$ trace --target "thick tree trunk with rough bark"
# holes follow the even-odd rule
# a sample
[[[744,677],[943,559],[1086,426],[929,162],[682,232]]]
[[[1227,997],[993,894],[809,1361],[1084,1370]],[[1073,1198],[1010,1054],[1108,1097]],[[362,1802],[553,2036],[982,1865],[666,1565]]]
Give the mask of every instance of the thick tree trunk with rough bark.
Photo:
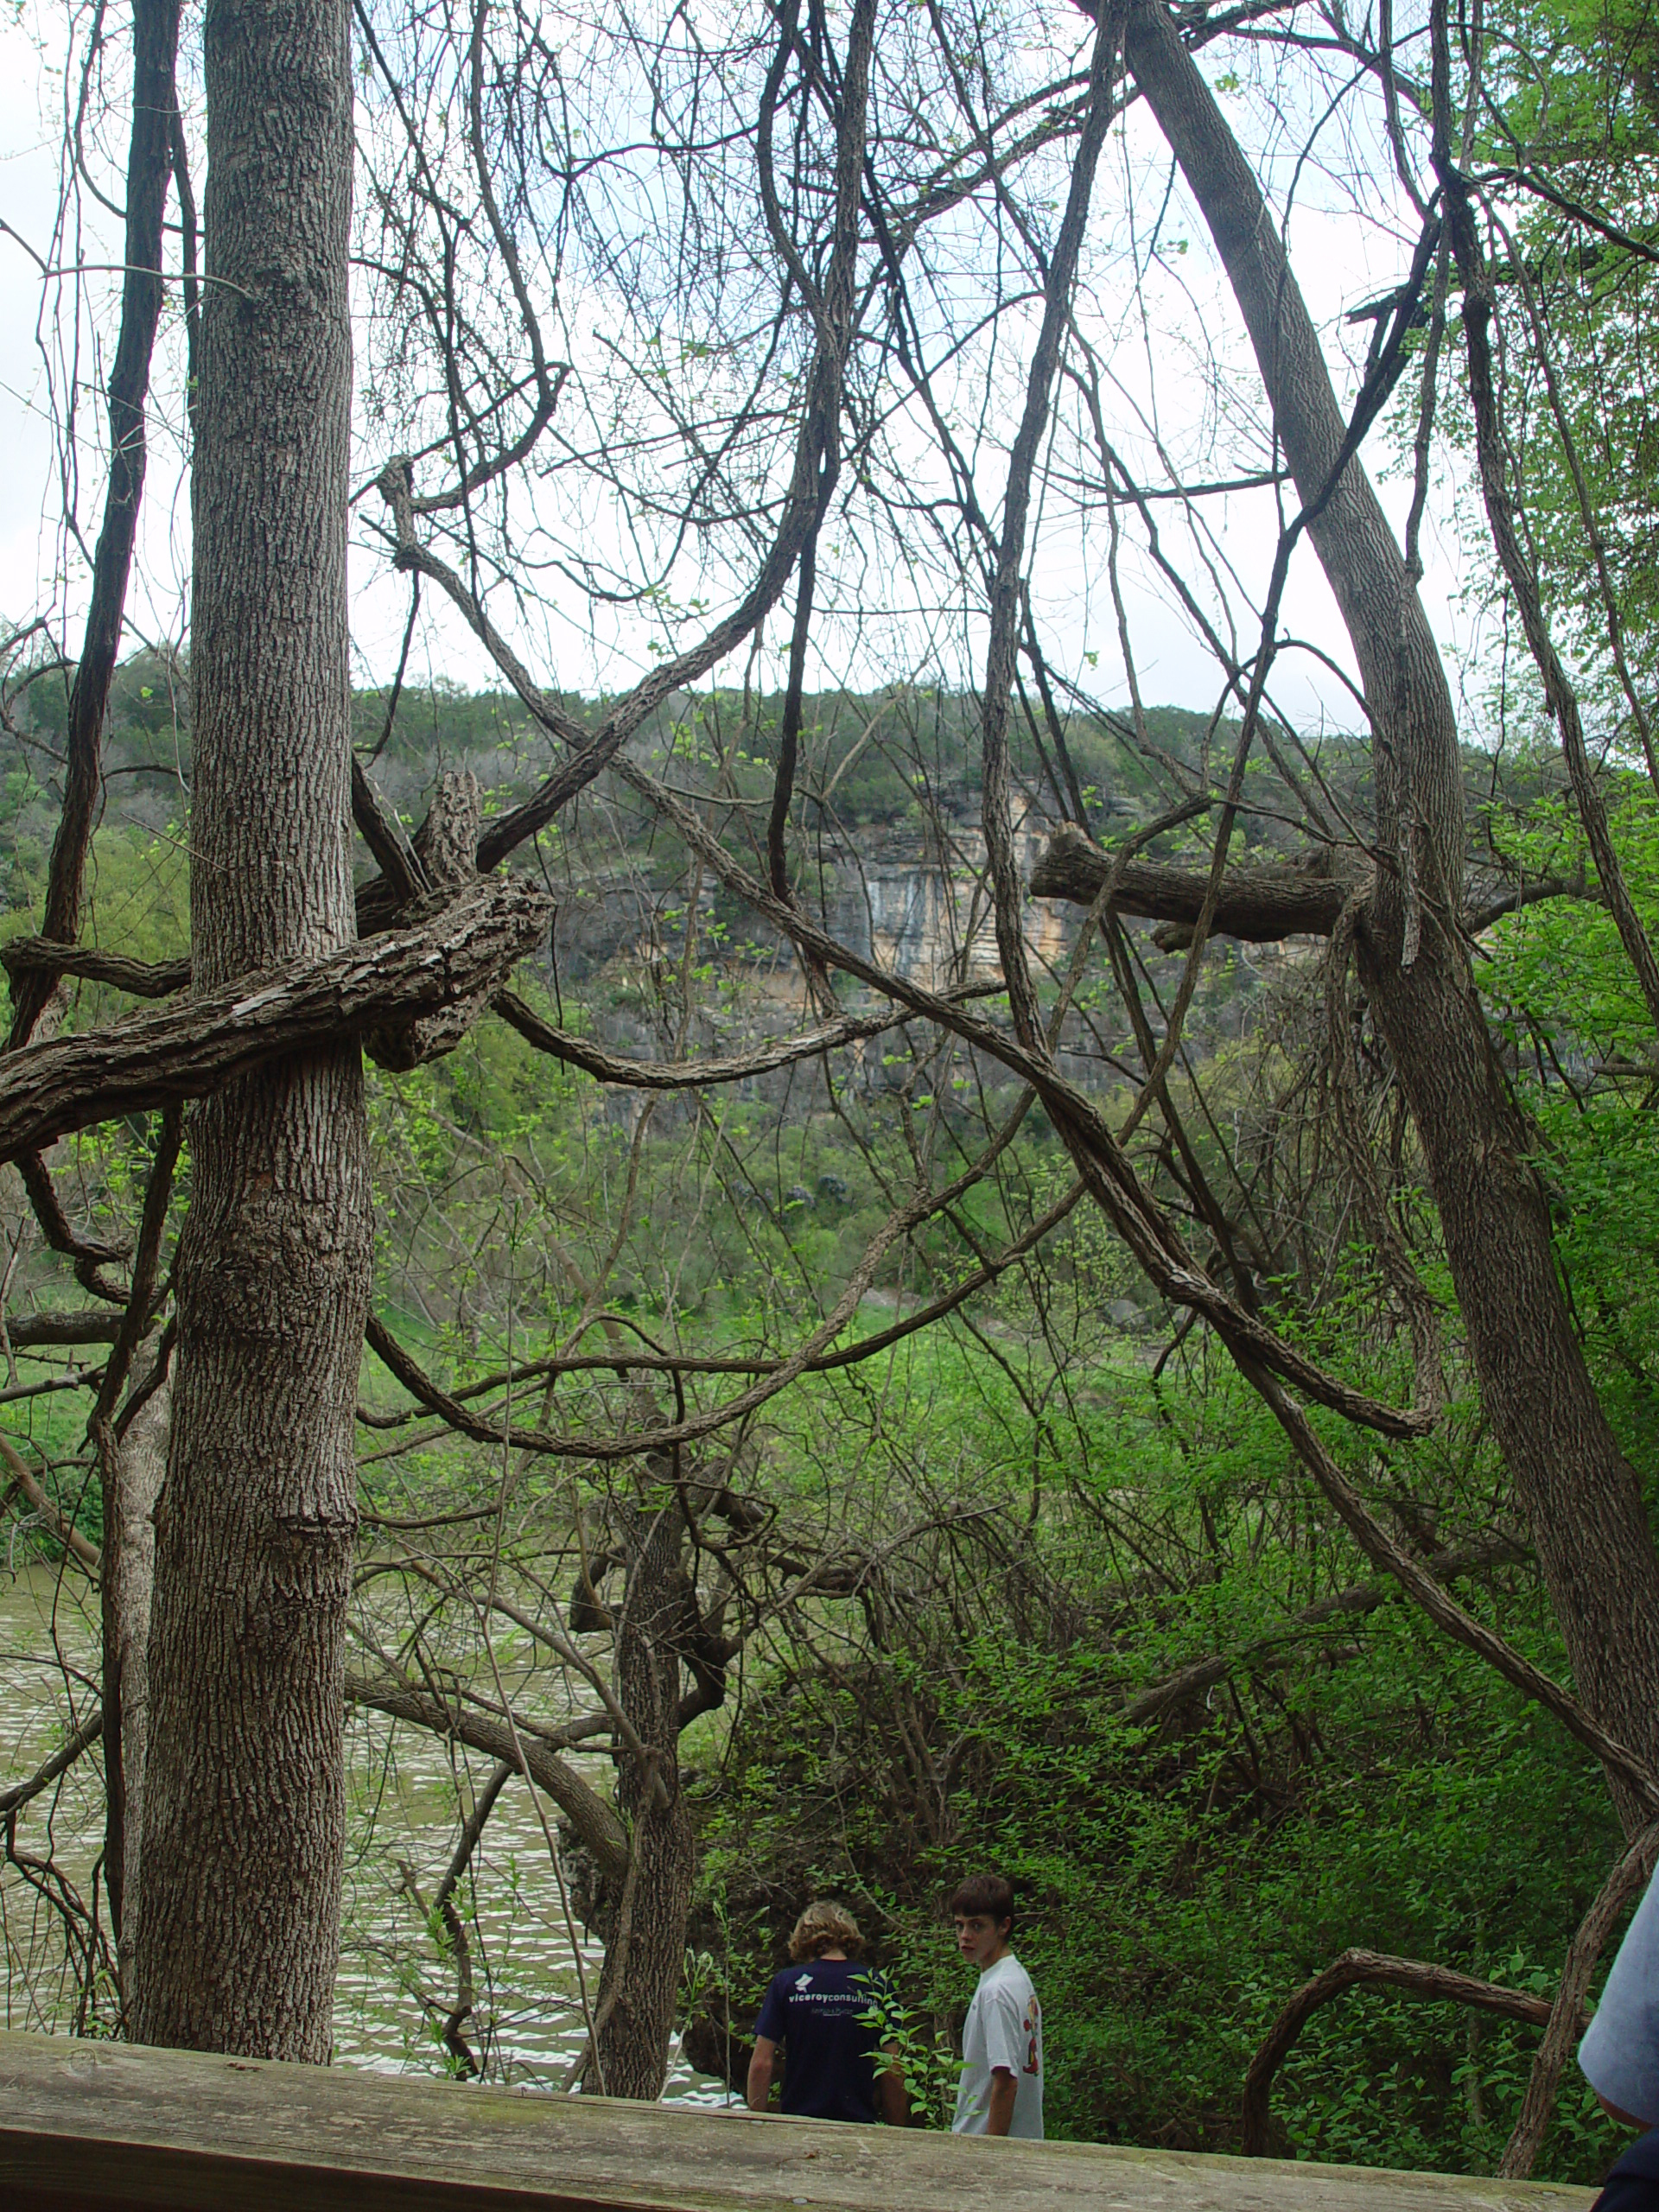
[[[133,2032],[137,2039],[318,2062],[328,2056],[343,1847],[343,1636],[355,1531],[353,1412],[371,1266],[370,1195],[360,1056],[353,1042],[330,1045],[239,1077],[198,1108],[191,1131],[194,1186],[177,1264],[178,1349],[168,1478],[158,1510]],[[209,0],[203,34],[208,127],[207,266],[194,464],[193,975],[195,989],[336,948],[352,936],[345,556],[351,365],[347,292],[352,146],[346,0]]]
[[[630,1864],[602,1971],[596,2017],[598,2067],[588,2069],[587,2087],[611,2095],[656,2101],[663,2088],[681,1977],[694,1872],[694,1848],[689,1810],[680,1787],[677,1747],[686,1584],[681,1560],[685,1526],[677,1497],[663,1505],[626,1508],[622,1541],[628,1564],[626,1592],[617,1637],[617,1684],[620,1705],[638,1740],[638,1749],[623,1747],[619,1758],[619,1802],[630,1832]]]
[[[1530,1516],[1537,1550],[1580,1690],[1598,1719],[1630,1747],[1659,1760],[1659,1565],[1636,1478],[1605,1421],[1570,1322],[1554,1259],[1547,1197],[1530,1156],[1530,1138],[1494,1059],[1458,925],[1465,827],[1454,710],[1436,645],[1400,550],[1363,467],[1351,461],[1309,531],[1351,639],[1373,726],[1381,866],[1356,935],[1362,978],[1414,1114],[1485,1408]],[[1244,319],[1300,496],[1309,505],[1326,493],[1345,429],[1316,334],[1255,180],[1173,22],[1157,0],[1134,0],[1127,47],[1129,65],[1207,221]]]

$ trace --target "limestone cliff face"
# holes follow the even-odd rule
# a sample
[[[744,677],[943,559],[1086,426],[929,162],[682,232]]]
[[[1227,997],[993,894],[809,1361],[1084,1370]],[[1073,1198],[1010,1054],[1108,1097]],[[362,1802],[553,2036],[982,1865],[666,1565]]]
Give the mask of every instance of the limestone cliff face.
[[[798,856],[796,894],[849,949],[904,977],[932,988],[995,982],[1001,972],[985,875],[985,842],[976,828],[951,829],[944,838],[901,827],[871,830],[855,842],[823,842]],[[801,971],[788,942],[747,914],[728,916],[716,887],[706,879],[655,883],[643,873],[619,870],[562,885],[554,952],[561,983],[590,986],[602,979],[626,989],[629,970],[645,979],[680,958],[693,909],[696,956],[720,970],[741,971],[772,1001],[798,1002],[804,996]],[[1077,916],[1060,906],[1033,903],[1024,911],[1027,942],[1039,964],[1061,958],[1077,927]],[[1033,816],[1018,833],[1021,873],[1028,874],[1052,826]]]
[[[807,1011],[805,976],[791,945],[695,870],[667,881],[637,868],[601,873],[574,874],[555,886],[560,904],[546,975],[550,996],[569,1014],[578,1006],[607,1044],[633,1057],[658,1057],[680,1037],[688,1004],[683,958],[690,926],[693,980],[685,1051],[732,1052],[748,1041],[796,1028]],[[1001,976],[980,831],[963,825],[939,836],[903,826],[872,828],[845,842],[817,843],[795,856],[796,896],[850,950],[930,988],[995,982]],[[796,1118],[829,1104],[824,1071],[810,1061],[743,1082],[736,1092]],[[841,1060],[842,1084],[871,1096],[904,1083],[906,1060],[880,1038],[852,1046]],[[1079,923],[1076,909],[1034,901],[1025,908],[1026,940],[1038,964],[1062,963]],[[1028,874],[1051,826],[1033,816],[1020,832],[1021,874]],[[636,1115],[644,1094],[619,1089],[607,1094],[607,1112],[626,1124]],[[849,1007],[875,1004],[875,995],[855,988],[845,996]],[[693,1109],[684,1098],[659,1109],[671,1116]]]
[[[951,836],[948,849],[927,851],[891,832],[876,838],[869,853],[849,852],[839,860],[837,895],[830,910],[830,925],[849,946],[899,974],[931,988],[997,981],[1001,968],[985,877],[985,848],[982,832],[966,828]],[[1062,956],[1077,918],[1052,906],[1030,905],[1025,909],[1025,936],[1034,959],[1051,962]],[[1031,817],[1019,833],[1020,874],[1027,876],[1052,825]]]

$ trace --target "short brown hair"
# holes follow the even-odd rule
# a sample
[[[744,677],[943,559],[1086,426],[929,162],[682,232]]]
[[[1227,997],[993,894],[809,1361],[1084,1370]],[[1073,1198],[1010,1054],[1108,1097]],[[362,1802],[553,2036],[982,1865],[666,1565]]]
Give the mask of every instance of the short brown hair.
[[[855,1921],[844,1908],[830,1901],[820,1900],[810,1904],[798,1917],[789,1940],[789,1955],[797,1964],[819,1957],[832,1948],[844,1951],[851,1957],[857,1957],[863,1948],[863,1938]]]
[[[998,1928],[1006,1921],[1012,1926],[1014,1916],[1014,1893],[1011,1884],[1001,1875],[984,1873],[965,1878],[946,1902],[946,1910],[953,1916],[967,1917],[988,1916]]]

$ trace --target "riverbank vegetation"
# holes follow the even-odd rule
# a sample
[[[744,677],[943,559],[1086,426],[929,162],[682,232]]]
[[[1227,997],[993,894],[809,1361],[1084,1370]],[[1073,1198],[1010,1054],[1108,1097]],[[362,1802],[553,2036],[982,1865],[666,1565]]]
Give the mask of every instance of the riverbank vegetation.
[[[1592,1763],[1529,1704],[1426,1624],[1319,1506],[1233,1364],[1146,1287],[1090,1212],[1076,1208],[991,1283],[971,1280],[1066,1194],[1065,1154],[1041,1113],[1028,1113],[989,1176],[860,1275],[873,1239],[919,1160],[960,1160],[1018,1099],[995,1065],[896,1027],[840,1081],[815,1063],[755,1076],[721,1099],[601,1090],[495,1023],[441,1060],[372,1084],[378,1327],[499,1440],[459,1436],[372,1352],[359,1389],[359,1558],[348,1671],[378,1732],[358,1783],[354,1888],[397,1963],[410,2061],[458,2071],[512,2064],[496,1878],[412,1864],[395,1788],[398,1734],[451,1716],[455,1834],[496,1803],[513,1761],[503,1711],[550,1750],[607,1670],[636,1494],[618,1470],[513,1447],[515,1430],[588,1435],[716,1406],[796,1345],[861,1278],[838,1354],[654,1476],[657,1499],[693,1502],[671,1574],[692,1712],[677,1736],[692,1836],[677,2024],[694,2064],[741,2080],[747,2029],[795,1911],[825,1886],[855,1904],[913,2012],[919,2044],[948,2044],[965,1996],[937,1906],[957,1867],[991,1860],[1020,1882],[1021,1938],[1052,2019],[1051,2125],[1078,2138],[1236,2147],[1240,2081],[1285,1997],[1347,1947],[1423,1960],[1544,1997],[1618,1835]],[[1332,1135],[1332,1054],[1318,961],[1254,953],[1212,962],[1143,1172],[1203,1240],[1213,1213],[1311,1357],[1378,1398],[1410,1395],[1410,1335],[1363,1232]],[[1599,1386],[1638,1466],[1654,1452],[1647,1308],[1634,1299],[1657,1173],[1642,1101],[1640,1021],[1604,918],[1546,901],[1497,924],[1484,941],[1487,1014],[1547,1141],[1564,1269]],[[562,926],[525,991],[605,1050],[651,1053],[653,1038],[752,1052],[791,1018],[802,986],[778,942],[734,941],[620,793],[601,794],[601,832],[556,850]],[[1275,2141],[1301,2156],[1477,2171],[1496,2164],[1516,2116],[1536,2029],[1364,1987],[1315,2014],[1275,2088]],[[1432,1439],[1351,1463],[1394,1523],[1541,1666],[1560,1667],[1559,1637],[1453,1326],[1444,1339],[1447,1402]],[[136,796],[94,844],[99,907],[133,955],[161,963],[188,946],[182,842],[163,805],[188,722],[160,748],[118,720],[111,744]],[[101,1544],[100,1492],[82,1446],[86,1395],[54,1388],[4,1408],[47,1502],[12,1539],[74,1578],[49,1508]],[[1547,756],[1517,758],[1485,816],[1490,852],[1537,878],[1581,866]],[[79,1141],[57,1173],[100,1237],[134,1236],[154,1141],[143,1120]],[[1440,1311],[1452,1312],[1433,1215],[1383,1064],[1357,1028],[1365,1116],[1393,1147],[1391,1204]],[[14,1869],[12,1967],[107,2031],[118,1999],[102,1923],[70,1974]],[[959,903],[894,767],[883,868],[945,935],[907,946],[913,971],[949,965]],[[1122,1001],[1098,984],[1073,996],[1065,1058],[1123,1110],[1134,1097],[1134,1040]],[[603,1823],[576,1828],[547,1800],[573,1912],[614,1945],[621,1894],[605,1880]],[[55,1311],[60,1262],[13,1207],[13,1313]],[[1592,2172],[1611,2139],[1582,2093],[1564,2095],[1543,2170]],[[485,770],[480,721],[523,740],[505,702],[441,700],[442,757]],[[11,1388],[98,1374],[105,1348],[19,1343]],[[1181,962],[1129,918],[1122,942],[1154,1007],[1173,995]],[[1109,727],[1095,741],[1127,830],[1158,811]],[[1649,898],[1651,809],[1628,784],[1618,835]],[[543,1921],[564,1910],[542,1844],[511,1876]],[[10,833],[16,935],[40,858],[23,811]],[[86,981],[69,1020],[109,1019],[109,987]],[[576,2024],[582,1996],[566,1972],[540,1998]],[[175,1173],[168,1239],[189,1198],[188,1150]],[[1168,735],[1196,753],[1203,728],[1173,716]],[[617,1374],[629,1353],[689,1364]],[[410,750],[411,789],[436,770]]]

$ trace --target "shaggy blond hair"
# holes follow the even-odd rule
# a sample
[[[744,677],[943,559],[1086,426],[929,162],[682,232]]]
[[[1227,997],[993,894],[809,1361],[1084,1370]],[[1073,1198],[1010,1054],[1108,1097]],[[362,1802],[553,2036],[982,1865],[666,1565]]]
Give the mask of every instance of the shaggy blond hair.
[[[844,1908],[830,1901],[817,1901],[809,1905],[798,1920],[790,1937],[789,1954],[791,1961],[798,1964],[821,1956],[829,1950],[843,1950],[850,1958],[858,1956],[863,1947],[863,1938],[855,1921]]]

